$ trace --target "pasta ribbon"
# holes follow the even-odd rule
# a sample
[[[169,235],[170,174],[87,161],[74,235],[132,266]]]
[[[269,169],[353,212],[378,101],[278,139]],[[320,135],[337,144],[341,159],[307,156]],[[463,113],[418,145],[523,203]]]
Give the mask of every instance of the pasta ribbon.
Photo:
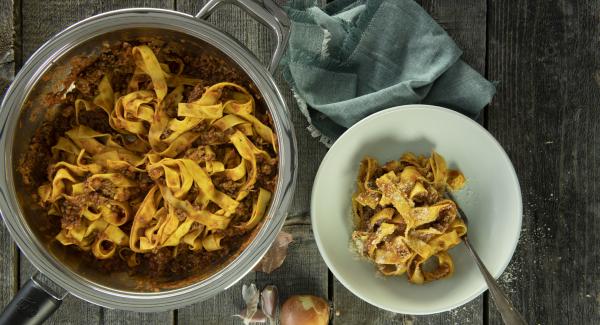
[[[410,282],[420,284],[450,276],[454,270],[453,262],[447,251],[461,242],[461,237],[467,233],[467,227],[458,216],[456,204],[452,201],[442,197],[446,190],[457,190],[463,187],[466,180],[463,174],[456,170],[449,170],[443,157],[435,152],[429,158],[406,153],[398,160],[389,162],[381,167],[372,157],[365,157],[360,163],[357,181],[357,192],[353,195],[352,208],[356,230],[353,232],[352,239],[358,253],[374,262],[381,273],[390,276],[398,276],[406,274]],[[422,266],[432,257],[438,261],[432,271]]]
[[[151,78],[154,90],[159,101],[166,97],[167,89],[166,75],[151,48],[145,45],[134,47],[132,52],[134,56],[135,62],[137,67]]]
[[[266,211],[267,206],[270,201],[271,197],[271,193],[260,187],[258,197],[254,205],[252,214],[250,218],[246,223],[242,225],[242,228],[249,229],[254,228],[263,217]]]
[[[105,72],[92,90],[96,92],[92,98],[79,97],[74,101],[75,117],[71,129],[65,132],[51,149],[52,160],[48,169],[48,180],[38,188],[40,202],[52,217],[60,217],[62,230],[54,238],[63,245],[73,245],[101,260],[120,257],[129,267],[137,267],[146,256],[167,248],[174,257],[185,247],[197,254],[218,251],[232,245],[231,237],[242,235],[255,228],[265,219],[272,195],[277,157],[270,156],[277,151],[276,135],[270,127],[270,117],[266,114],[257,116],[255,99],[244,87],[230,82],[220,82],[205,88],[200,97],[189,95],[202,80],[183,76],[184,64],[181,59],[173,59],[168,54],[158,55],[147,44],[131,48],[133,68],[128,81],[122,85],[115,85],[113,79],[122,79],[123,71]],[[83,114],[89,111],[106,112],[105,127],[96,129],[81,123]],[[160,62],[158,57],[166,57],[166,62]]]

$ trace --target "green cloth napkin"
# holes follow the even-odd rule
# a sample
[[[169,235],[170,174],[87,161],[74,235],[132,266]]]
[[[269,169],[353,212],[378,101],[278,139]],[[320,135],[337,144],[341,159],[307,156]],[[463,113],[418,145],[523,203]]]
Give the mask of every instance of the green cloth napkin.
[[[453,109],[474,118],[489,103],[495,92],[495,86],[459,58],[462,52],[444,30],[414,0],[335,0],[321,9],[316,0],[292,0],[285,8],[292,22],[289,47],[282,61],[283,75],[292,88],[301,110],[310,123],[309,130],[327,145],[331,145],[346,129],[372,113],[395,106],[418,103],[437,105]]]

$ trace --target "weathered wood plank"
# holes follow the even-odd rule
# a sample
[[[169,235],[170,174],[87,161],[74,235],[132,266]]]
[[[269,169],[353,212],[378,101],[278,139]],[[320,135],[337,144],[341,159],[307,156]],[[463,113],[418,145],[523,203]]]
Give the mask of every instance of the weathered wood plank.
[[[239,313],[245,305],[242,296],[242,284],[248,284],[255,283],[255,274],[252,272],[247,275],[236,284],[213,298],[178,310],[177,313],[177,324],[185,325],[190,324],[204,324],[227,325],[239,325],[241,322],[239,318],[232,316]]]
[[[486,21],[487,7],[485,1],[475,0],[457,0],[453,1],[433,0],[419,0],[421,4],[436,21],[439,24],[444,28],[457,44],[464,51],[462,59],[482,74],[485,72],[486,48]]]
[[[22,0],[23,52],[25,58],[32,54],[36,49],[52,36],[63,29],[85,18],[107,11],[125,8],[136,7],[148,7],[167,8],[171,9],[174,7],[173,0],[115,0],[105,1],[83,0],[70,0],[66,1],[58,0],[41,1],[33,0]]]
[[[22,5],[22,28],[23,62],[46,40],[64,28],[80,20],[99,13],[121,8],[134,7],[149,7],[174,8],[173,0],[150,0],[140,1],[134,0],[101,2],[90,0],[55,1],[39,1],[23,0]],[[48,320],[47,324],[66,324],[95,323],[118,324],[124,323],[131,324],[143,324],[152,323],[171,324],[173,317],[173,312],[143,315],[122,311],[106,310],[73,297],[69,296],[64,302],[61,308]],[[26,258],[21,257],[21,284],[25,281],[34,270]]]
[[[0,303],[0,311],[6,306],[17,291],[18,284],[18,280],[17,276],[18,272],[17,268],[18,254],[15,246],[4,224],[0,228]]]
[[[4,96],[5,92],[13,78],[15,73],[15,57],[13,48],[14,44],[15,28],[13,21],[13,14],[16,3],[12,0],[0,0],[0,101]],[[16,248],[3,222],[0,228],[0,310],[9,303],[10,299],[16,292],[18,285],[18,275],[17,264],[18,256]]]
[[[292,294],[311,294],[327,298],[327,268],[318,251],[309,225],[292,225],[283,227],[285,231],[289,232],[295,240],[290,244],[287,257],[282,266],[269,275],[259,272],[251,272],[238,283],[212,299],[178,310],[178,324],[227,324],[236,325],[242,322],[238,319],[231,316],[240,312],[244,305],[241,293],[242,284],[255,283],[260,290],[271,283],[279,287],[280,303]]]
[[[334,278],[333,287],[333,300],[334,304],[333,313],[333,324],[407,324],[413,319],[409,316],[385,311],[373,306],[357,297],[343,286],[338,280]]]
[[[489,128],[504,147],[514,163],[522,188],[524,204],[523,229],[519,246],[511,264],[501,279],[503,286],[530,324],[600,324],[600,242],[596,235],[600,230],[600,174],[596,165],[600,157],[600,121],[598,117],[600,100],[599,57],[596,44],[600,41],[600,27],[598,23],[600,4],[596,1],[508,1],[490,1],[488,64],[489,77],[500,81],[498,93],[489,111]],[[490,324],[502,324],[500,316],[490,301]]]
[[[284,227],[284,230],[293,235],[293,240],[288,249],[288,254],[282,266],[270,274],[266,274],[261,272],[256,272],[256,279],[257,285],[261,288],[272,283],[278,287],[279,293],[280,303],[283,303],[289,296],[297,294],[309,294],[321,297],[326,300],[328,299],[328,269],[320,254],[316,245],[310,225],[293,225]]]
[[[174,315],[172,312],[152,313],[143,313],[129,312],[118,310],[107,309],[103,308],[100,314],[101,324],[137,325],[138,324],[142,325],[153,324],[172,324],[174,321]]]
[[[482,298],[480,297],[462,306],[448,312],[427,316],[418,316],[398,314],[382,310],[363,301],[349,291],[335,278],[333,295],[334,307],[334,313],[333,324],[386,324],[404,324],[408,325],[419,324],[482,324]]]
[[[236,6],[232,5],[223,5],[216,10],[207,21],[223,31],[231,35],[247,47],[262,62],[266,64],[270,58],[270,50],[274,43],[274,39],[271,35],[267,27],[263,26],[242,10]],[[176,10],[194,15],[198,12],[207,1],[205,0],[198,1],[190,0],[178,0]]]
[[[420,0],[419,2],[430,14],[454,39],[464,52],[463,59],[481,73],[485,73],[486,35],[486,2],[477,0]],[[452,311],[429,316],[415,316],[395,314],[381,310],[362,301],[346,289],[339,281],[335,280],[333,286],[333,297],[336,313],[334,319],[334,324],[388,324],[392,323],[417,324],[479,324],[483,322],[483,298],[480,296],[469,303]]]
[[[13,23],[14,1],[12,0],[2,0],[0,3],[0,32],[1,30],[0,39],[0,94],[4,94],[4,92],[10,83],[15,73],[15,55],[13,47],[15,35],[15,27]]]

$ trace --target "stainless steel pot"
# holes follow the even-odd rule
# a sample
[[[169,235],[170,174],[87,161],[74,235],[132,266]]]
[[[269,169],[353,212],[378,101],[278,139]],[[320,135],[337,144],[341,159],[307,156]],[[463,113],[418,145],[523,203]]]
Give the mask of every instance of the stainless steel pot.
[[[112,11],[86,19],[66,29],[51,39],[35,52],[21,70],[5,96],[0,113],[0,151],[4,156],[0,163],[3,172],[0,176],[0,208],[5,223],[13,238],[21,250],[46,280],[41,281],[36,277],[28,281],[0,317],[0,324],[37,323],[47,318],[58,306],[62,297],[59,287],[79,298],[104,307],[135,311],[154,312],[179,308],[211,297],[233,285],[257,264],[271,245],[282,226],[295,188],[296,168],[296,143],[292,124],[284,101],[271,75],[280,59],[286,46],[289,33],[289,21],[283,11],[270,0],[258,2],[245,0],[211,0],[195,17],[174,11],[155,9],[131,9]],[[144,36],[157,36],[163,39],[185,43],[187,48],[214,52],[247,76],[256,87],[273,118],[279,144],[279,178],[267,218],[246,247],[208,277],[194,279],[179,287],[165,288],[156,293],[132,284],[132,278],[102,274],[83,265],[75,258],[51,251],[48,240],[39,229],[46,216],[36,205],[25,190],[17,171],[18,159],[23,155],[34,132],[44,119],[44,105],[40,103],[43,94],[60,89],[62,77],[69,72],[69,60],[75,56],[93,52],[105,41],[140,38]],[[277,46],[267,70],[248,49],[204,20],[222,3],[234,3],[245,10],[259,21],[272,28],[277,36]]]

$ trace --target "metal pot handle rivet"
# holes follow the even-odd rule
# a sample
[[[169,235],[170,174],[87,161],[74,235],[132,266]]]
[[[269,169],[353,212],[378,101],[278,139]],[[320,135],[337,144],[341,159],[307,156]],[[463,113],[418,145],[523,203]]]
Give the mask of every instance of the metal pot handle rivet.
[[[288,43],[290,32],[290,21],[286,14],[276,3],[271,0],[210,0],[194,17],[201,19],[206,19],[220,6],[224,4],[232,4],[237,6],[245,11],[258,21],[266,26],[270,27],[275,33],[277,39],[275,49],[268,67],[269,73],[274,74],[278,64],[282,58]]]

